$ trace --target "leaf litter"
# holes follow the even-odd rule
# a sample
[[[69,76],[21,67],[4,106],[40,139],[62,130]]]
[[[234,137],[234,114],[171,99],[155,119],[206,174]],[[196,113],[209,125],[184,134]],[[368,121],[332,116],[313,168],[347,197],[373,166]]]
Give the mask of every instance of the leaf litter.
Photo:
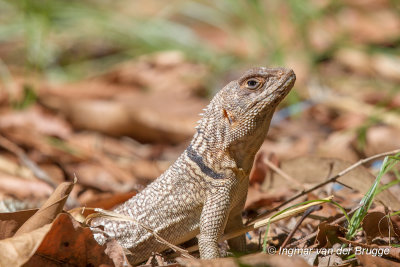
[[[127,266],[126,251],[114,240],[101,247],[94,240],[85,222],[86,217],[93,213],[93,208],[110,209],[133,196],[158,176],[178,157],[190,140],[201,110],[208,102],[208,80],[215,70],[202,63],[193,63],[177,50],[149,54],[123,63],[90,78],[62,84],[54,84],[26,77],[12,69],[14,80],[6,85],[0,96],[0,135],[17,150],[1,142],[0,159],[0,252],[0,266],[65,266]],[[324,23],[311,23],[310,46],[329,57],[321,60],[318,71],[325,86],[319,84],[311,69],[295,51],[288,51],[299,78],[297,89],[300,98],[309,101],[308,107],[273,125],[257,157],[250,178],[250,186],[244,216],[248,226],[263,220],[262,226],[247,232],[249,255],[211,260],[198,260],[179,257],[171,252],[153,255],[147,263],[169,266],[230,266],[268,264],[272,266],[323,266],[332,265],[393,266],[400,261],[398,247],[400,222],[397,212],[400,208],[398,165],[383,175],[377,188],[387,185],[379,194],[374,195],[372,204],[360,220],[351,239],[347,236],[350,220],[360,207],[360,202],[369,191],[382,164],[381,157],[307,193],[302,192],[323,183],[361,159],[399,148],[398,93],[389,91],[399,80],[399,58],[377,50],[370,54],[367,48],[382,45],[387,49],[398,39],[400,22],[386,1],[368,1],[362,5],[357,1],[345,1],[346,5],[324,18]],[[199,26],[196,31],[212,45],[244,56],[258,47],[247,44],[247,38],[240,38],[228,49],[230,35],[217,28],[207,32],[207,26]],[[265,220],[274,216],[283,209],[326,198],[332,195],[334,199],[302,218],[294,214],[273,223]],[[297,254],[269,255],[258,253],[263,249],[299,249]],[[336,252],[350,247],[364,249],[370,253],[342,255]],[[333,50],[342,34],[348,35],[352,43]],[[198,257],[193,246],[185,244],[180,247]],[[45,172],[52,182],[40,181],[41,171]],[[390,253],[376,257],[372,251],[381,252],[388,248]],[[367,79],[373,79],[378,85],[365,84]],[[302,249],[310,249],[311,254],[298,253]],[[300,193],[299,197],[290,202],[285,202]],[[287,29],[285,39],[293,31]],[[222,245],[221,250],[227,253],[227,247]],[[221,83],[228,80],[220,76]]]

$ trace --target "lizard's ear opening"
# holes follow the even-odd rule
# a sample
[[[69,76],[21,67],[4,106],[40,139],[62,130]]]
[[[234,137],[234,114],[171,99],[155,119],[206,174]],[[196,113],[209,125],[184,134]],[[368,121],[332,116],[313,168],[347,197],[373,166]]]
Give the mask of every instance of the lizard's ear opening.
[[[223,113],[224,119],[225,117],[228,121],[231,126],[233,122],[234,124],[235,119],[232,113],[229,111],[225,109],[223,109]]]

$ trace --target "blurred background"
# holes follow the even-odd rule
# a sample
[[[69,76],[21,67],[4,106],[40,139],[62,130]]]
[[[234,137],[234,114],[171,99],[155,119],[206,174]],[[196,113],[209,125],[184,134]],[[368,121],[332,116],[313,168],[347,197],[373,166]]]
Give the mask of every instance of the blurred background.
[[[167,1],[117,1],[97,0],[74,1],[48,0],[38,1],[0,0],[0,133],[0,197],[3,211],[37,205],[50,194],[54,185],[78,175],[79,183],[74,190],[75,206],[97,203],[100,197],[121,196],[114,204],[122,201],[154,179],[172,163],[189,142],[200,113],[217,90],[249,68],[256,66],[283,66],[293,68],[297,76],[295,87],[280,108],[260,153],[277,163],[305,155],[334,157],[353,162],[363,157],[400,147],[399,129],[400,125],[400,2],[395,0],[273,0]],[[251,178],[261,184],[268,175],[268,168],[259,161]],[[274,192],[264,185],[251,205],[266,198],[264,192]]]

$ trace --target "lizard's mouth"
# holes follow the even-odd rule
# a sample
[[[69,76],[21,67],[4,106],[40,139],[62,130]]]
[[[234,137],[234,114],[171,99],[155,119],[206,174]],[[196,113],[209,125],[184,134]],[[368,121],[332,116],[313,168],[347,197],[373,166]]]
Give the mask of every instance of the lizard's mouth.
[[[285,75],[284,80],[284,82],[283,82],[281,87],[277,90],[281,89],[285,90],[290,91],[290,90],[293,86],[296,79],[296,76],[293,70],[291,70]]]
[[[296,76],[292,69],[280,80],[282,80],[281,85],[275,90],[271,92],[265,96],[265,99],[269,98],[272,95],[278,93],[283,93],[279,98],[280,100],[287,95],[287,94],[293,86],[295,82],[296,78]]]

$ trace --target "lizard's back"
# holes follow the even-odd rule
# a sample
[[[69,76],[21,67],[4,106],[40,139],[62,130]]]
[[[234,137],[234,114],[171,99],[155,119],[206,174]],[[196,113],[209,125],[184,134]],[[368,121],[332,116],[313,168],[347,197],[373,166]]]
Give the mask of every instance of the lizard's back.
[[[204,258],[215,258],[220,256],[218,245],[218,240],[225,231],[234,231],[243,227],[241,214],[246,198],[249,174],[253,165],[255,155],[262,144],[276,106],[287,95],[294,84],[296,78],[293,70],[282,68],[261,68],[253,68],[236,80],[232,81],[216,94],[207,107],[198,124],[196,132],[188,148],[167,171],[140,193],[119,207],[114,211],[129,216],[138,223],[108,220],[104,218],[93,221],[92,228],[96,240],[103,245],[109,238],[115,238],[123,247],[128,248],[133,254],[131,263],[138,263],[149,257],[152,252],[160,252],[168,247],[157,241],[152,233],[144,228],[151,229],[161,237],[174,245],[190,239],[200,232],[198,237],[200,256]],[[243,252],[247,246],[243,235],[228,241],[230,249]],[[104,233],[95,227],[100,225],[104,225]]]
[[[120,214],[132,217],[136,221],[145,226],[151,229],[161,237],[169,242],[176,244],[184,242],[196,236],[199,232],[199,223],[206,190],[203,188],[207,185],[200,179],[195,179],[197,171],[187,164],[187,157],[184,152],[168,170],[142,191],[128,201],[117,207],[114,211]],[[103,225],[108,238],[104,233],[94,232],[94,237],[101,245],[112,238],[117,239],[123,247],[127,248],[131,251],[131,255],[135,262],[140,262],[146,259],[151,252],[161,252],[169,247],[158,241],[151,232],[134,222],[128,221],[117,221],[107,220],[99,218],[94,220],[91,224],[92,227]],[[189,212],[193,216],[186,216]]]

